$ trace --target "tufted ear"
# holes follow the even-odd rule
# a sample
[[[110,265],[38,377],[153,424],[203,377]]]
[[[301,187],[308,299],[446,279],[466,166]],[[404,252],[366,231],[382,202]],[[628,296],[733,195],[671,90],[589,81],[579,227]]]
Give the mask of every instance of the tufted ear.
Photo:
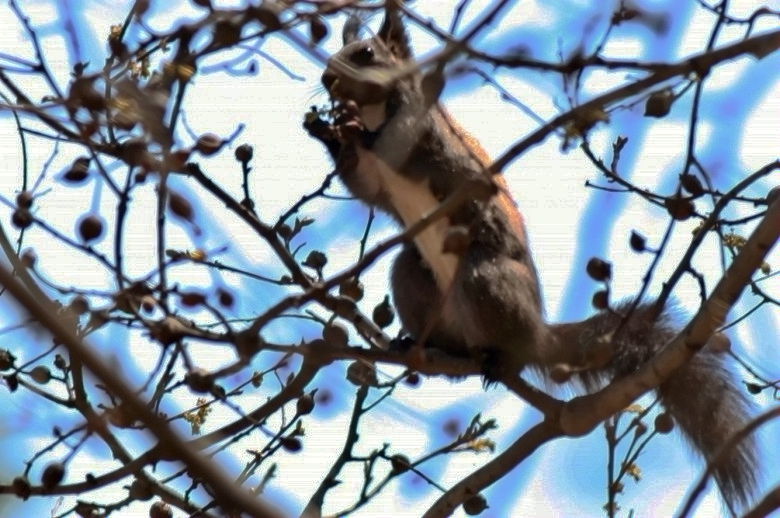
[[[408,59],[412,57],[412,54],[407,33],[401,18],[401,11],[399,7],[399,3],[404,0],[386,0],[385,14],[385,18],[377,36],[387,47],[393,55],[402,59]]]
[[[344,46],[359,39],[359,36],[362,25],[362,20],[355,14],[351,14],[344,25],[342,33],[342,41]]]

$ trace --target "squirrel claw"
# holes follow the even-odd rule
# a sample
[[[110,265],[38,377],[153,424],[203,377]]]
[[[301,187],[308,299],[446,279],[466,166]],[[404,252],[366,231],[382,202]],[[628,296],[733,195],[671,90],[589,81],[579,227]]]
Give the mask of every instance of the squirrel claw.
[[[478,355],[481,372],[483,376],[483,384],[486,388],[500,381],[507,373],[507,364],[505,354],[500,350],[496,348],[488,348],[480,351]]]

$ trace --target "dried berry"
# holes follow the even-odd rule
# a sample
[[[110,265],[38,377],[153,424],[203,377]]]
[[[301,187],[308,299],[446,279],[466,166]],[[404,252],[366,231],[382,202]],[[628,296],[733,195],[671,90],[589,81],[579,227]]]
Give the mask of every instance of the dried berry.
[[[253,159],[253,147],[248,144],[242,144],[235,149],[234,154],[237,161],[245,164]]]
[[[192,221],[194,216],[194,211],[190,202],[183,196],[174,191],[170,191],[168,198],[168,205],[171,212],[187,221]]]
[[[323,332],[322,334],[323,338],[329,345],[337,347],[346,347],[348,343],[348,332],[345,326],[338,322],[331,322],[323,328]]]
[[[224,307],[229,308],[233,306],[234,302],[234,297],[229,291],[222,289],[218,289],[218,299],[220,304]]]
[[[645,251],[646,247],[646,239],[640,234],[632,230],[630,238],[630,245],[632,249],[636,252],[641,252]]]
[[[65,473],[65,465],[59,462],[54,462],[45,467],[41,477],[41,482],[44,488],[48,490],[55,488],[63,480]]]
[[[159,501],[150,506],[149,514],[149,518],[173,518],[173,513],[172,509],[169,504],[161,501]]]
[[[684,189],[693,196],[696,197],[702,196],[705,192],[703,187],[699,179],[695,175],[691,174],[683,174],[680,178],[681,184]]]
[[[484,510],[488,508],[487,502],[484,496],[479,494],[469,497],[463,504],[463,508],[465,513],[470,516],[481,514]]]
[[[81,501],[77,501],[77,502],[73,509],[76,514],[81,518],[103,518],[105,515],[101,512],[99,507],[95,504],[87,502]]]
[[[391,457],[390,461],[393,474],[400,474],[405,472],[410,469],[411,465],[410,461],[408,457],[402,454],[396,454]]]
[[[214,384],[213,376],[209,372],[202,368],[194,368],[185,375],[184,383],[195,393],[210,393],[210,392]]]
[[[255,388],[259,388],[262,384],[263,380],[263,374],[259,372],[255,372],[252,377],[251,379],[251,383]]]
[[[313,396],[310,392],[310,394],[305,394],[298,398],[296,405],[296,410],[299,415],[305,415],[311,413],[313,410],[315,405]]]
[[[283,223],[276,227],[276,231],[285,241],[289,241],[293,236],[293,232],[292,228],[288,225]]]
[[[303,265],[314,269],[320,271],[327,263],[327,258],[325,254],[316,250],[312,250],[308,255],[304,262],[302,263]]]
[[[410,372],[406,377],[404,381],[410,386],[415,387],[419,385],[421,380],[419,374],[415,372]]]
[[[395,315],[388,296],[386,295],[381,303],[375,307],[372,313],[372,319],[375,324],[381,328],[384,328],[392,324]]]
[[[555,382],[560,384],[565,383],[569,381],[571,377],[573,372],[571,366],[565,363],[559,363],[554,365],[550,371],[550,378]]]
[[[202,293],[194,292],[188,292],[180,294],[180,299],[183,306],[189,307],[193,307],[203,305],[206,301],[206,297]]]
[[[694,204],[688,199],[680,197],[670,197],[665,200],[664,204],[668,212],[673,219],[681,221],[685,220],[691,217],[695,210]]]
[[[646,102],[644,115],[652,117],[661,118],[668,114],[675,99],[673,92],[669,89],[664,89],[650,95]]]
[[[40,384],[44,384],[48,383],[51,379],[51,372],[48,366],[40,365],[35,367],[31,370],[29,374],[32,379],[36,382]]]
[[[348,381],[357,386],[378,386],[378,380],[375,366],[371,363],[363,361],[353,361],[348,367],[346,377]]]
[[[78,227],[78,233],[82,241],[88,243],[97,239],[102,235],[104,227],[102,220],[100,217],[94,214],[90,214],[80,220]]]
[[[611,264],[599,258],[593,257],[588,262],[586,268],[587,274],[593,279],[597,281],[603,281],[605,282],[611,279]]]
[[[89,311],[89,303],[87,299],[82,295],[78,295],[72,299],[68,307],[72,311],[78,315],[82,315]]]
[[[27,500],[31,493],[31,486],[29,481],[26,477],[22,476],[18,476],[13,479],[12,483],[12,487],[15,495],[23,500]]]
[[[147,149],[148,147],[146,140],[139,138],[132,138],[122,143],[119,150],[119,157],[131,166],[136,166],[148,161],[149,157]]]
[[[8,370],[14,367],[14,363],[16,358],[11,352],[6,349],[0,349],[0,370]]]
[[[34,199],[32,192],[26,190],[19,193],[16,198],[16,203],[19,208],[28,209],[31,207]]]
[[[141,309],[147,313],[151,313],[154,309],[156,305],[156,301],[154,297],[150,295],[144,295],[141,299]]]
[[[144,480],[140,479],[135,479],[132,483],[129,489],[129,496],[133,499],[141,501],[147,501],[151,499],[154,495],[152,488],[148,482]]]
[[[17,208],[12,214],[11,222],[14,226],[19,229],[25,229],[29,227],[33,222],[33,218],[32,214],[28,209],[24,208]]]
[[[185,171],[187,166],[188,161],[191,155],[191,151],[186,149],[182,149],[171,152],[167,157],[167,161],[166,164],[169,169],[175,171]]]
[[[87,178],[90,161],[90,157],[78,157],[72,164],[63,176],[66,181],[76,183],[81,182]]]
[[[7,386],[10,392],[14,392],[18,389],[19,383],[16,373],[8,375],[2,377]]]
[[[196,142],[195,149],[205,156],[215,155],[220,150],[224,143],[222,139],[217,135],[211,133],[207,133],[200,136]]]
[[[348,297],[356,302],[362,299],[364,295],[364,288],[362,283],[356,278],[352,277],[340,283],[339,290],[339,294]]]
[[[592,304],[595,309],[603,310],[607,308],[609,304],[609,294],[607,290],[602,290],[595,292],[592,298]]]
[[[29,248],[24,250],[20,257],[22,264],[27,268],[33,268],[37,261],[37,255],[33,249]]]
[[[60,354],[56,354],[55,357],[54,364],[56,368],[62,371],[67,370],[68,366],[66,359]]]
[[[280,444],[286,451],[294,453],[300,451],[302,448],[302,444],[301,440],[297,437],[287,436],[280,438]]]

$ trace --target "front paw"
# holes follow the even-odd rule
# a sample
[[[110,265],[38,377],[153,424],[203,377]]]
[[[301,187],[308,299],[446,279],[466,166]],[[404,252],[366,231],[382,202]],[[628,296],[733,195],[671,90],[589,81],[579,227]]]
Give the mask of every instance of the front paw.
[[[304,115],[303,127],[311,136],[327,145],[338,141],[338,134],[336,126],[323,119],[319,110],[314,106]]]
[[[304,116],[303,127],[311,136],[324,144],[336,163],[338,169],[343,172],[350,171],[356,167],[358,158],[356,148],[360,147],[370,149],[379,134],[367,130],[360,116],[360,107],[353,101],[348,100],[336,104],[333,108],[327,111],[314,107]]]
[[[341,142],[353,144],[361,144],[367,130],[360,116],[360,110],[358,104],[351,100],[348,100],[338,104],[334,111],[334,128]]]

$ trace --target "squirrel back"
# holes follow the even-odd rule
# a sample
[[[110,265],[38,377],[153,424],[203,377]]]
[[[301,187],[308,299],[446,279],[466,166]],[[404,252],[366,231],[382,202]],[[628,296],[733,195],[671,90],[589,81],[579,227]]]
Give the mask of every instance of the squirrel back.
[[[489,158],[477,141],[457,124],[438,103],[436,88],[416,68],[396,3],[388,1],[385,21],[375,37],[361,41],[354,30],[345,34],[344,48],[331,58],[321,80],[336,103],[333,123],[322,119],[316,111],[309,114],[303,126],[326,146],[346,187],[363,202],[386,211],[408,229],[434,210],[457,189],[488,183],[493,189],[488,196],[476,196],[428,227],[402,248],[394,263],[391,280],[393,298],[404,329],[417,341],[455,355],[468,355],[482,361],[486,375],[516,375],[527,365],[545,371],[560,363],[572,365],[588,387],[634,372],[677,334],[668,317],[650,304],[637,307],[628,320],[622,316],[627,308],[621,306],[576,323],[548,324],[543,317],[541,292],[522,217],[501,176],[488,175]],[[657,389],[661,401],[694,447],[708,460],[713,459],[727,439],[748,421],[750,404],[725,365],[723,357],[706,348]],[[723,457],[714,474],[725,500],[745,504],[755,485],[756,448],[749,437]],[[606,361],[593,363],[592,359],[607,343]]]

